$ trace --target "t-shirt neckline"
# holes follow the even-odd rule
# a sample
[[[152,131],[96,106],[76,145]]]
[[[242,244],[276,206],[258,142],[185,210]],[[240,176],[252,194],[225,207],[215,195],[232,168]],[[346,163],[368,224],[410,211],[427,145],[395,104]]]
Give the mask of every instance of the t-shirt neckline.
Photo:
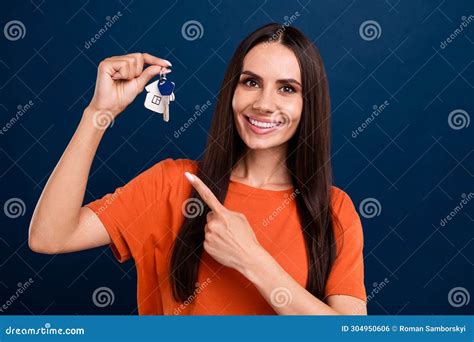
[[[229,191],[233,191],[239,193],[248,195],[250,194],[254,194],[268,196],[275,196],[280,197],[285,194],[290,194],[294,191],[294,187],[282,190],[272,190],[268,189],[258,188],[230,179],[229,182]]]

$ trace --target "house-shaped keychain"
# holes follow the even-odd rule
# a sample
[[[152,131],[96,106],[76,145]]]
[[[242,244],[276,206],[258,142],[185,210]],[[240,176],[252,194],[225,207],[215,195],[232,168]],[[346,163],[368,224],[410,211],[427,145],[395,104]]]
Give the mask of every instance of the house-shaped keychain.
[[[159,91],[158,84],[159,80],[151,83],[145,87],[147,94],[144,105],[148,109],[158,113],[163,114],[165,110],[164,102],[163,97]],[[169,97],[169,101],[174,101],[176,96],[172,93]]]

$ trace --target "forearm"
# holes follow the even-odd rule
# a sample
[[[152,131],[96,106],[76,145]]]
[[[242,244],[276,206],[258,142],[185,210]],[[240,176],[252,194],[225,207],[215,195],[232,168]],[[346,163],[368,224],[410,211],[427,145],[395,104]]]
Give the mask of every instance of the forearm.
[[[30,239],[38,241],[46,240],[54,244],[55,240],[60,241],[71,233],[78,221],[80,211],[83,201],[91,165],[104,131],[96,128],[93,123],[93,110],[86,108],[78,127],[62,156],[50,176],[40,197],[32,217],[30,228]]]
[[[241,273],[254,284],[261,294],[279,315],[336,315],[341,314],[314,296],[303,287],[288,274],[267,251],[262,248],[258,252],[255,261],[252,265],[248,265]]]

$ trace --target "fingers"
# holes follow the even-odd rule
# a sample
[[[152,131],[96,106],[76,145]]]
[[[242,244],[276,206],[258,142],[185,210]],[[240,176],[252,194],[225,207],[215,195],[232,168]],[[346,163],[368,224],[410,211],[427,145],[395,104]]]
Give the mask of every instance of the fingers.
[[[126,80],[132,79],[141,76],[145,64],[159,67],[158,72],[154,72],[158,69],[154,68],[148,72],[153,74],[152,77],[158,74],[162,70],[164,71],[172,65],[169,61],[156,57],[147,53],[135,53],[126,55],[110,57],[100,63],[99,68],[101,69],[111,76],[112,79],[117,80],[121,79]],[[146,73],[145,78],[146,78],[150,75]]]
[[[164,74],[171,72],[171,70],[163,68],[162,66],[153,65],[148,67],[137,77],[137,82],[140,91],[143,91],[143,89],[151,79],[162,72]]]
[[[214,212],[210,211],[209,211],[206,216],[206,220],[208,223],[213,219],[215,215]]]
[[[196,190],[199,194],[203,200],[210,208],[213,211],[217,214],[222,214],[227,210],[220,202],[208,187],[195,175],[185,172],[185,175],[192,185]]]
[[[147,53],[142,53],[144,54],[141,54],[145,63],[152,65],[154,64],[157,65],[167,68],[172,66],[172,64],[168,61],[167,60],[156,57]]]

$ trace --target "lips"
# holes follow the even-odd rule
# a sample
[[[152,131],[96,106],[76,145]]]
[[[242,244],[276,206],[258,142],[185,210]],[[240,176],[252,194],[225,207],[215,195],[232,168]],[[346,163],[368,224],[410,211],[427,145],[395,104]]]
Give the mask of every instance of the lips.
[[[276,130],[282,126],[282,122],[278,121],[274,121],[266,119],[258,119],[255,117],[251,117],[247,115],[243,114],[244,117],[247,124],[253,133],[260,135],[264,135],[267,134]]]

